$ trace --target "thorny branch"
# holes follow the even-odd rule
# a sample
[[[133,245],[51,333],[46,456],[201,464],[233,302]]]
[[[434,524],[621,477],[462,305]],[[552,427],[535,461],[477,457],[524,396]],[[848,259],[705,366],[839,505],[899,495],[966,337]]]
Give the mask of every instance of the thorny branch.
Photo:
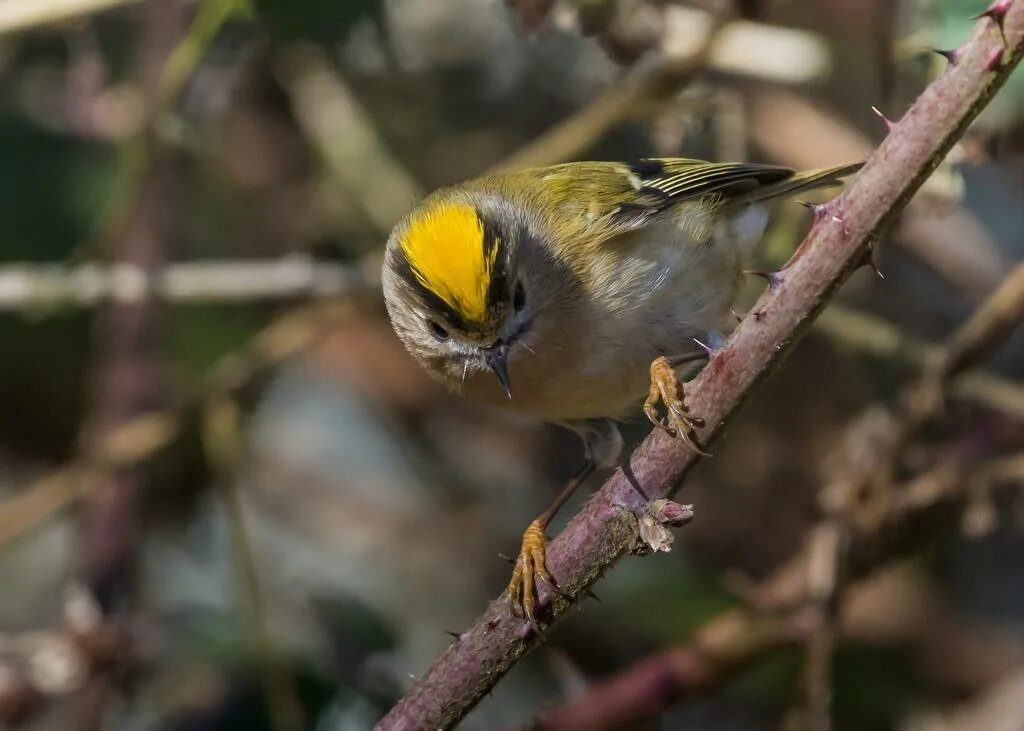
[[[698,630],[690,643],[649,657],[614,677],[595,685],[584,695],[541,714],[530,727],[534,731],[569,728],[579,731],[613,730],[658,714],[681,698],[710,692],[775,647],[804,641],[808,647],[808,664],[805,670],[805,715],[795,720],[798,728],[828,728],[828,665],[836,638],[839,607],[849,579],[861,579],[899,556],[906,546],[897,538],[952,501],[964,506],[970,499],[974,477],[996,482],[1019,477],[1020,458],[995,459],[976,467],[967,456],[960,454],[901,487],[887,486],[892,497],[869,524],[855,519],[863,506],[857,499],[862,488],[887,475],[887,466],[898,457],[903,442],[941,414],[941,399],[930,400],[923,409],[911,395],[934,382],[936,372],[944,373],[943,388],[951,386],[967,367],[978,363],[1006,341],[1024,317],[1024,264],[1015,269],[965,324],[950,337],[934,362],[950,366],[923,366],[920,377],[908,386],[896,414],[880,417],[872,407],[851,425],[834,468],[834,476],[822,490],[824,517],[810,532],[802,551],[760,585],[746,592],[752,606],[722,613]]]
[[[877,239],[1005,81],[1024,53],[1024,3],[1003,1],[999,29],[992,18],[984,18],[958,53],[957,62],[931,83],[844,192],[831,203],[817,208],[815,225],[783,272],[779,272],[752,312],[689,387],[690,405],[708,424],[698,435],[705,445],[717,437],[753,389],[774,367],[849,274],[864,262]],[[637,536],[637,515],[643,514],[649,501],[673,494],[699,457],[665,435],[651,434],[550,545],[547,564],[568,597],[548,596],[551,623],[558,620],[603,572],[634,547]],[[503,601],[498,600],[436,662],[379,724],[380,729],[448,728],[461,719],[522,655],[538,642],[529,629],[509,616]]]

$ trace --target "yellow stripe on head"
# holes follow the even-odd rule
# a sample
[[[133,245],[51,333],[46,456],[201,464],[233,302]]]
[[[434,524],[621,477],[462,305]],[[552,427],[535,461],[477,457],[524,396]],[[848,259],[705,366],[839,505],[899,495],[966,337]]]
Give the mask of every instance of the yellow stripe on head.
[[[468,323],[483,323],[487,317],[489,292],[499,247],[497,242],[485,241],[484,225],[475,209],[467,204],[456,202],[443,202],[414,213],[400,243],[401,249],[417,282],[428,291],[440,299]]]

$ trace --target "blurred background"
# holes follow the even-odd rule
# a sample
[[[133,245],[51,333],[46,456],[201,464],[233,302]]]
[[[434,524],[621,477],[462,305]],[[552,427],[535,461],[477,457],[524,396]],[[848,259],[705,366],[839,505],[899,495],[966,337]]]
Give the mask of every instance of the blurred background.
[[[493,414],[453,398],[419,372],[389,328],[378,289],[380,255],[390,227],[428,191],[493,169],[574,160],[676,155],[815,167],[864,159],[886,132],[871,106],[896,119],[947,61],[927,48],[956,49],[986,0],[738,0],[722,3],[659,0],[0,0],[0,727],[63,729],[367,729],[505,585],[522,530],[580,464],[576,438],[551,427]],[[658,649],[688,641],[696,628],[733,606],[800,548],[821,514],[819,498],[856,423],[890,412],[921,367],[922,345],[944,340],[1024,255],[1024,77],[1017,74],[880,244],[876,273],[860,269],[774,377],[763,385],[681,494],[697,511],[670,553],[623,560],[539,650],[518,665],[461,725],[474,731],[518,724]],[[997,703],[998,718],[1024,718],[1024,496],[1017,477],[974,480],[937,529],[910,536],[904,551],[845,593],[830,686],[835,729],[995,729],[979,715]],[[1024,447],[1024,340],[1006,346],[898,456],[900,478],[924,473],[950,452],[1005,463]],[[762,655],[705,697],[680,703],[646,728],[731,730],[799,728],[803,652],[795,646]],[[765,269],[783,263],[809,225],[808,211],[790,201],[777,207],[759,254]],[[648,431],[638,420],[624,429],[631,444]],[[764,287],[754,280],[740,313]]]

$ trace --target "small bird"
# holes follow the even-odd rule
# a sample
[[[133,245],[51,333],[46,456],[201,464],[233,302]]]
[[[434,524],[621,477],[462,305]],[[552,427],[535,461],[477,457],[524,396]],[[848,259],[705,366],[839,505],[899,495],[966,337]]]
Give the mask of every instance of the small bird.
[[[596,468],[616,465],[623,443],[615,422],[630,415],[644,398],[643,410],[652,423],[699,450],[694,431],[701,420],[688,412],[676,369],[706,354],[692,346],[725,333],[748,260],[767,223],[763,211],[752,204],[836,183],[859,168],[860,164],[803,172],[780,166],[673,159],[642,159],[634,163],[578,162],[485,177],[434,192],[393,229],[387,244],[381,283],[392,327],[416,360],[452,390],[483,402],[565,426],[580,435],[584,445],[585,464],[551,504],[526,530],[506,594],[512,612],[537,627],[534,598],[538,579],[558,589],[545,564],[545,528],[576,487]]]

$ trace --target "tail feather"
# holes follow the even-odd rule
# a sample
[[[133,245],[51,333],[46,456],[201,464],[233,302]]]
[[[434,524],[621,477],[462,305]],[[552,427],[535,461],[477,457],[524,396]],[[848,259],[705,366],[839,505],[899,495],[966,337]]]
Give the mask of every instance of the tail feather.
[[[787,179],[758,189],[743,197],[740,202],[745,205],[756,203],[780,197],[792,195],[802,191],[834,186],[842,184],[844,178],[856,172],[862,167],[864,163],[855,163],[836,167],[797,172]]]

